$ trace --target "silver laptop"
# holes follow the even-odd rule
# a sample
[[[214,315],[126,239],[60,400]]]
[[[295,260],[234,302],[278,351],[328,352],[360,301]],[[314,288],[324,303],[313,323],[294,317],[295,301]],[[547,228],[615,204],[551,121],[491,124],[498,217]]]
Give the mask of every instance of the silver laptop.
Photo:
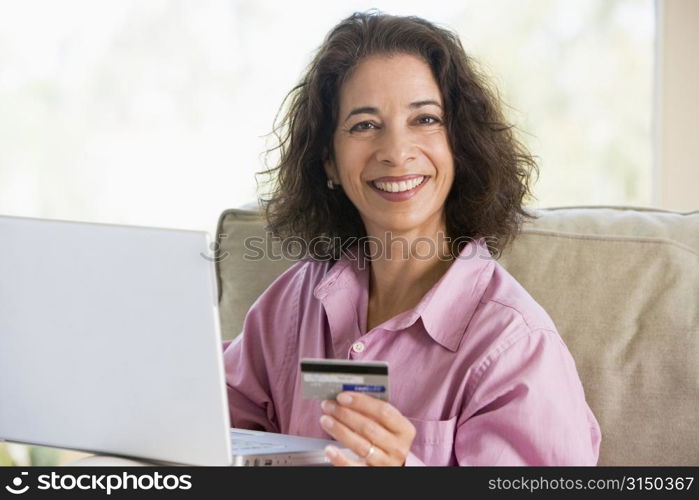
[[[0,440],[72,449],[172,463],[203,465],[327,465],[323,450],[330,441],[230,428],[224,375],[214,266],[207,232],[99,224],[0,216]]]

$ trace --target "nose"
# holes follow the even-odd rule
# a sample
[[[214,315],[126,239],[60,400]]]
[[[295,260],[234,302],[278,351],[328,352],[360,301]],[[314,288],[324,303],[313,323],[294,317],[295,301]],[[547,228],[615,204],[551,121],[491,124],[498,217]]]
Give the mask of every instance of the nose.
[[[383,164],[389,166],[401,166],[416,158],[416,147],[409,131],[398,127],[386,127],[380,138],[376,155],[377,160]]]

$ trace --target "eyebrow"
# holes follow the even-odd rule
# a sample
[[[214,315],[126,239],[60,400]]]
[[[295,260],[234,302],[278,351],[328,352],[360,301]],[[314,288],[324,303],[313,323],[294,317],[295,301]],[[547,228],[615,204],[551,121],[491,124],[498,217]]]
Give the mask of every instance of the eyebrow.
[[[356,108],[349,112],[349,113],[345,119],[346,122],[351,116],[358,114],[378,114],[379,112],[378,108],[369,106],[362,107]],[[410,109],[416,109],[424,106],[431,105],[435,105],[441,109],[442,105],[438,101],[432,100],[423,100],[411,103],[409,106]]]

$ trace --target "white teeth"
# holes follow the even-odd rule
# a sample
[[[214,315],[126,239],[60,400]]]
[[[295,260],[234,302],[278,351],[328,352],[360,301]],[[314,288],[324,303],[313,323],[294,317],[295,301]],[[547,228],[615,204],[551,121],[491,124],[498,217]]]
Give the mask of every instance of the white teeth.
[[[384,191],[391,192],[401,192],[410,190],[422,183],[425,177],[423,176],[406,181],[396,182],[373,182],[374,186]]]

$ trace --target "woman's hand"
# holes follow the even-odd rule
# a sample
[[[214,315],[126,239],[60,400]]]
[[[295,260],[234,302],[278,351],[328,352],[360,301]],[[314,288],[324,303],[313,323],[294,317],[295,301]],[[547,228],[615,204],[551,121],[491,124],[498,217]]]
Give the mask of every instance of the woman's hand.
[[[326,447],[326,455],[334,466],[360,466],[364,465],[381,466],[400,466],[404,465],[416,432],[411,422],[394,407],[388,403],[364,394],[353,392],[343,392],[338,395],[336,401],[326,400],[321,404],[324,414],[319,421],[326,432],[360,457],[361,461],[354,460],[333,446]]]

